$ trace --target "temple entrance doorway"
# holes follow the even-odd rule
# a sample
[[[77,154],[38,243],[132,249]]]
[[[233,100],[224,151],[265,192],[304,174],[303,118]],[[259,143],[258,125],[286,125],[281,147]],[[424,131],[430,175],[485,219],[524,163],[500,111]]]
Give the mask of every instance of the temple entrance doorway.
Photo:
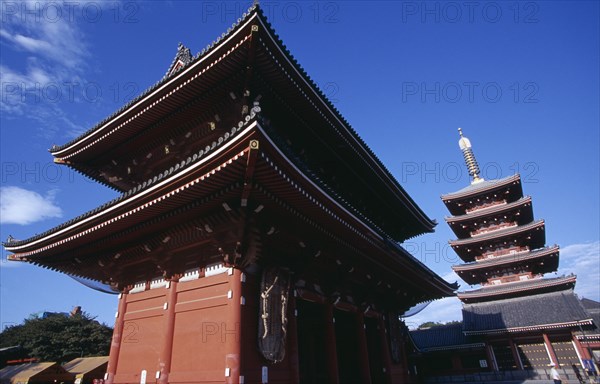
[[[362,362],[359,355],[360,347],[359,348],[358,333],[359,329],[356,314],[354,313],[336,309],[334,312],[335,324],[336,346],[338,361],[338,370],[340,383],[346,383],[350,384],[354,383],[358,384],[362,383],[360,370]]]
[[[376,318],[365,317],[365,323],[367,343],[371,381],[373,383],[383,383],[387,381],[384,373],[384,369],[382,351],[383,350],[381,332],[379,328],[379,320]]]
[[[299,357],[300,379],[300,384],[317,384],[329,382],[327,366],[325,323],[325,309],[322,305],[304,300],[297,300],[297,307],[298,350]]]

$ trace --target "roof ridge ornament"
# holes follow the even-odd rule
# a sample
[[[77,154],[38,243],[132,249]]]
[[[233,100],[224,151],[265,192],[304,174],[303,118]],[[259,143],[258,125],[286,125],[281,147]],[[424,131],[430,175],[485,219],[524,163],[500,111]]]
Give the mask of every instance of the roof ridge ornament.
[[[173,60],[171,65],[165,76],[166,77],[171,76],[171,75],[187,65],[193,60],[193,57],[190,49],[180,42],[179,41],[176,55]]]
[[[459,136],[460,134],[459,146],[463,154],[464,158],[469,174],[473,179],[471,182],[472,185],[484,181],[483,177],[480,177],[480,170],[474,154],[472,148],[470,141],[467,137],[463,136],[462,128],[458,128]]]

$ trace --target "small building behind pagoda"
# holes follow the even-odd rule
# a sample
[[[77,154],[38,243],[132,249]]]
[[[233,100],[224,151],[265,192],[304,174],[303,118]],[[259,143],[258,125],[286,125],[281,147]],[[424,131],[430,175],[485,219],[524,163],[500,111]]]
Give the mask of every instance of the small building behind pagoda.
[[[398,245],[405,240],[434,230],[435,222],[424,213],[304,71],[273,30],[256,3],[241,19],[215,42],[195,56],[181,44],[167,73],[157,84],[75,140],[50,150],[56,161],[122,193],[120,197],[48,231],[25,240],[5,243],[11,260],[31,263],[99,284],[120,294],[106,376],[105,383],[354,383],[367,384],[415,382],[407,356],[408,332],[398,316],[418,303],[454,295],[457,286],[446,282]]]
[[[103,382],[105,374],[107,370],[108,360],[108,356],[96,356],[92,357],[86,357],[76,358],[62,365],[64,369],[74,375],[74,384],[95,384]]]
[[[460,291],[456,294],[463,304],[463,322],[458,324],[412,331],[411,336],[418,351],[418,370],[431,381],[448,380],[447,376],[466,375],[466,381],[548,379],[549,364],[554,363],[566,378],[577,379],[576,373],[595,375],[600,354],[598,318],[591,309],[599,303],[587,299],[581,300],[574,293],[576,275],[545,277],[547,273],[556,272],[559,264],[559,246],[546,246],[545,222],[534,218],[531,197],[523,195],[521,179],[518,174],[497,180],[484,180],[481,176],[470,142],[459,128],[460,136],[459,144],[472,180],[470,185],[456,192],[443,195],[442,199],[451,215],[445,219],[457,238],[449,244],[464,263],[451,267],[468,285],[479,285],[476,289]]]
[[[37,384],[60,383],[73,383],[75,375],[64,369],[60,364],[53,362],[39,362],[33,363],[14,365],[8,365],[0,370],[0,384]]]

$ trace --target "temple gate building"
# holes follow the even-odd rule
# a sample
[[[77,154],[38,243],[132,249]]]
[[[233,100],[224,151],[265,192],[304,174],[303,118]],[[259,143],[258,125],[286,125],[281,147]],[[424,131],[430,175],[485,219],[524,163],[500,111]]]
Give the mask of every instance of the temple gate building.
[[[545,371],[551,362],[572,373],[574,367],[583,373],[584,367],[592,368],[592,350],[600,351],[598,324],[591,311],[586,310],[573,291],[576,281],[575,275],[544,278],[544,274],[557,271],[559,263],[559,246],[546,246],[544,220],[534,220],[531,197],[523,195],[521,179],[518,174],[497,180],[483,180],[470,143],[459,128],[460,138],[459,142],[472,182],[462,190],[441,196],[451,216],[444,219],[458,238],[449,244],[464,263],[451,267],[467,284],[481,286],[472,290],[459,291],[457,295],[463,305],[463,322],[433,329],[411,332],[415,343],[425,354],[422,367],[429,375],[458,373],[522,371]],[[509,379],[535,378],[535,375],[514,375]],[[499,376],[488,376],[498,381]]]
[[[106,377],[106,383],[396,383],[412,381],[405,348],[409,339],[398,315],[418,303],[452,295],[457,287],[444,281],[398,245],[402,241],[433,230],[435,223],[420,209],[293,58],[256,4],[230,30],[195,57],[183,44],[164,78],[124,107],[76,139],[50,150],[56,161],[122,193],[120,197],[44,233],[22,241],[11,240],[4,245],[13,259],[102,283],[120,294]]]

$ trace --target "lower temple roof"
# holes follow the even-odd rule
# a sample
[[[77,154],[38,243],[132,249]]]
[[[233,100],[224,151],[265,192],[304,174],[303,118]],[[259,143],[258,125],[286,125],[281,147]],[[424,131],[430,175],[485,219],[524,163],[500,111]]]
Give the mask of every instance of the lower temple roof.
[[[484,343],[478,342],[463,333],[463,323],[455,323],[446,325],[411,331],[410,336],[417,349],[421,352],[429,352],[458,349],[483,347]]]
[[[537,278],[521,281],[511,282],[495,285],[493,284],[484,286],[480,288],[468,291],[457,292],[457,297],[464,302],[483,301],[488,301],[508,296],[511,297],[524,296],[536,293],[547,292],[563,290],[569,288],[574,288],[576,281],[576,275],[563,276],[550,278]]]
[[[505,299],[473,304],[465,304],[463,310],[464,334],[477,334],[515,332],[555,328],[571,327],[580,325],[592,325],[592,319],[590,315],[584,308],[572,289],[547,293],[516,298]]]

